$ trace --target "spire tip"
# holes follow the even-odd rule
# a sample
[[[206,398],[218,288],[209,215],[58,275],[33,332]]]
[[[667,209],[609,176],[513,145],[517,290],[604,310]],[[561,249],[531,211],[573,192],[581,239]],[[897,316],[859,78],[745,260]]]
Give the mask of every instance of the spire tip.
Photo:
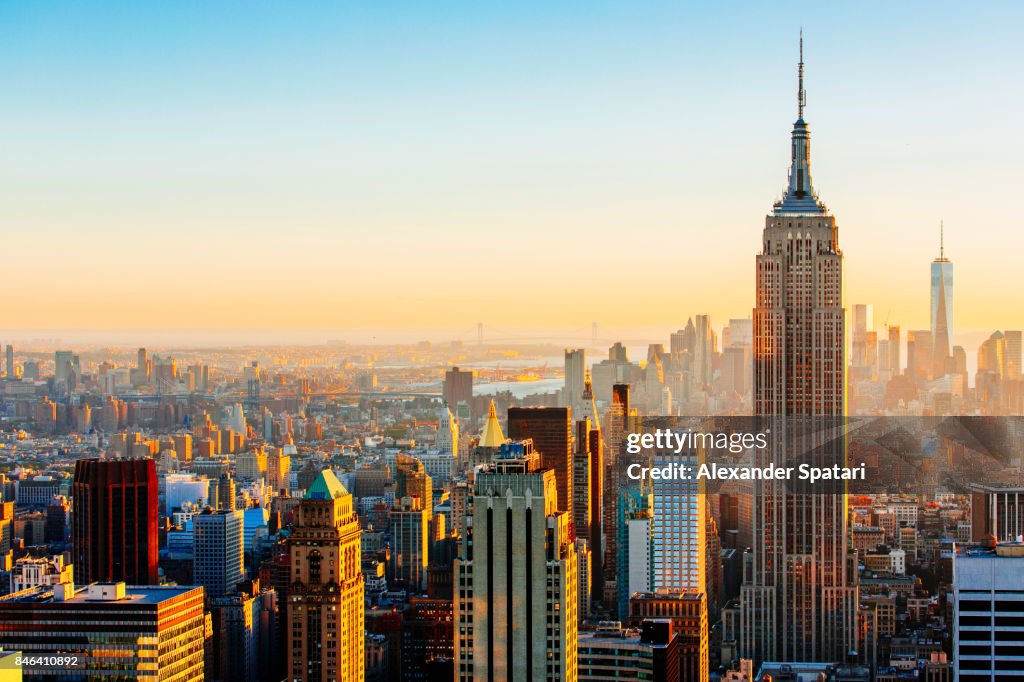
[[[803,34],[801,25],[799,36],[799,53],[798,76],[798,119],[802,121],[806,102],[806,94],[804,88],[804,70],[803,47]]]

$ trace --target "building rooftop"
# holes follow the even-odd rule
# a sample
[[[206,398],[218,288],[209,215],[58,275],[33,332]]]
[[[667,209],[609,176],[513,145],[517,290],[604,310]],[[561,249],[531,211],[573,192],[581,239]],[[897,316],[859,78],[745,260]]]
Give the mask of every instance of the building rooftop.
[[[306,492],[305,499],[316,500],[326,500],[335,499],[349,495],[348,492],[331,469],[326,469],[322,470]]]
[[[55,597],[55,586],[39,586],[8,595],[0,598],[0,608],[6,605],[27,603],[35,605],[48,604],[72,604],[76,605],[95,604],[99,602],[122,605],[157,605],[163,602],[202,588],[195,586],[123,586],[124,594],[123,598],[115,598],[117,583],[98,583],[74,589],[73,595],[62,600]]]
[[[757,681],[770,678],[773,682],[817,682],[822,679],[828,680],[861,681],[866,682],[871,679],[869,668],[862,666],[850,666],[832,663],[812,662],[793,663],[781,662],[766,662],[761,665],[756,677]]]

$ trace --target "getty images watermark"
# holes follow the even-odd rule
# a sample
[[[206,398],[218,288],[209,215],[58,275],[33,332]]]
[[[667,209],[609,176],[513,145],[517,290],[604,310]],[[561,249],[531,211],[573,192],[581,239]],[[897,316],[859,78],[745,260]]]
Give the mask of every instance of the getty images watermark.
[[[626,452],[632,455],[638,455],[646,451],[657,457],[659,461],[652,465],[636,462],[627,466],[626,473],[629,478],[635,480],[751,480],[802,481],[813,484],[819,481],[866,481],[867,465],[863,462],[855,466],[822,466],[804,462],[796,466],[779,466],[774,463],[742,464],[696,463],[690,453],[699,450],[706,452],[716,450],[736,454],[751,450],[766,450],[769,446],[769,429],[755,433],[695,431],[691,429],[677,431],[670,428],[658,428],[652,432],[628,434],[626,438]],[[662,461],[671,456],[681,457],[681,461]]]

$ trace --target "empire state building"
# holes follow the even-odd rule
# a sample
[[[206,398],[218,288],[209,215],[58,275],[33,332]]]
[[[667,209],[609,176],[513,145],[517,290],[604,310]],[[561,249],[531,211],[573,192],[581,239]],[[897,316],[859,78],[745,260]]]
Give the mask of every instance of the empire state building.
[[[815,432],[820,424],[845,415],[845,311],[843,307],[843,259],[835,220],[813,189],[810,167],[810,132],[804,119],[803,42],[801,35],[797,118],[791,134],[791,164],[787,189],[765,220],[762,251],[756,258],[756,306],[753,311],[754,349],[753,403],[755,416],[773,419],[775,465],[788,466],[778,459],[790,457],[796,444],[802,452],[820,448]],[[745,562],[738,637],[741,656],[758,660],[842,662],[856,645],[856,556],[848,552],[845,486],[836,495],[797,490],[781,482],[756,481],[753,489],[752,510],[754,549]],[[846,458],[841,438],[831,443],[831,456]],[[796,417],[809,426],[806,431],[793,425]]]

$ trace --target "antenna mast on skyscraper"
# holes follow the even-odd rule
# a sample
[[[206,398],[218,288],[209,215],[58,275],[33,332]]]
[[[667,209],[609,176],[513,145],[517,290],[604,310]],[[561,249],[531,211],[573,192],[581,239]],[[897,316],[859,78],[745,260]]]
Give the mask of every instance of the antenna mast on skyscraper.
[[[944,221],[940,219],[940,260],[945,260],[944,257]]]
[[[804,88],[804,72],[803,45],[802,26],[800,30],[799,51],[798,82],[799,82],[798,91],[798,119],[801,120],[803,119],[804,108],[806,104],[806,94]]]

